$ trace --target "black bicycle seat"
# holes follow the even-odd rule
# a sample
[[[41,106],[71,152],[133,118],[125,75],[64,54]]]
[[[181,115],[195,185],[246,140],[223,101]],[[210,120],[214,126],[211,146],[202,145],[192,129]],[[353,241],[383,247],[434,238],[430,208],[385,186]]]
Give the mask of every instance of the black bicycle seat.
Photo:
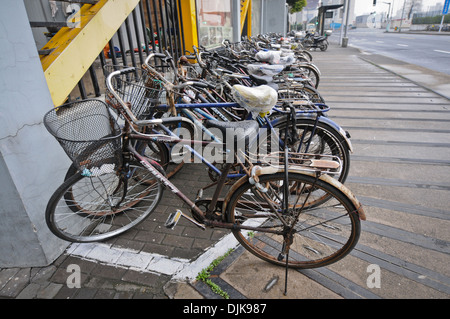
[[[279,85],[273,82],[274,80],[272,76],[262,76],[250,74],[250,78],[258,85],[267,85],[271,87],[275,90],[278,91],[279,89]]]
[[[272,81],[273,83],[273,77],[271,76],[265,76],[250,74],[250,78],[258,85],[262,85],[271,83]]]
[[[204,124],[206,128],[216,128],[220,130],[223,135],[223,140],[227,141],[232,137],[237,144],[244,139],[246,144],[257,136],[259,125],[255,120],[249,120],[233,122],[227,122],[212,120],[205,120]]]

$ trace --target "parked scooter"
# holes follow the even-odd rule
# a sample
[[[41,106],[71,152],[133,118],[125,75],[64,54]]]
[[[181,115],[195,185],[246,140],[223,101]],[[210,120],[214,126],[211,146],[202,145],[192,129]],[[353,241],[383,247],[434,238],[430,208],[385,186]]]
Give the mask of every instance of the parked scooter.
[[[328,47],[328,42],[327,38],[329,34],[329,31],[327,31],[324,36],[316,35],[315,32],[307,32],[305,36],[301,41],[302,44],[305,49],[316,48],[314,49],[318,48],[322,51],[326,51]]]

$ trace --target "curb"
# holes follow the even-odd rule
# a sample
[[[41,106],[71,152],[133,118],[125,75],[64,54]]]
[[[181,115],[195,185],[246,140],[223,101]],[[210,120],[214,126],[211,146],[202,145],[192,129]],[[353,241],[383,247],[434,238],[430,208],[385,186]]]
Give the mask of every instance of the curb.
[[[213,292],[209,286],[205,282],[195,279],[191,281],[170,280],[164,288],[164,290],[169,299],[225,299]],[[240,244],[212,270],[209,278],[213,283],[217,285],[225,292],[229,295],[230,299],[247,299],[244,295],[227,283],[227,282],[220,278],[220,275],[226,271],[246,250]]]

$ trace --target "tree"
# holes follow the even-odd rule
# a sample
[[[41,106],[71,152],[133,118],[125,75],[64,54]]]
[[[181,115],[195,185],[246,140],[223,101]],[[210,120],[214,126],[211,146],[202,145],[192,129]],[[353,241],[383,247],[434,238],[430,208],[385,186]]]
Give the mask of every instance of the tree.
[[[288,4],[290,9],[290,13],[292,13],[299,12],[303,10],[303,8],[307,6],[307,0],[286,0],[287,4]]]

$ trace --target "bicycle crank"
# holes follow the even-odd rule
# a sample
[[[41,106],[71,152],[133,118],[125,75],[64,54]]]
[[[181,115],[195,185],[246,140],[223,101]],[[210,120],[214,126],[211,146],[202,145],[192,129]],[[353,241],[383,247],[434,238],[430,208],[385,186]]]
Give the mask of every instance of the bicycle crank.
[[[223,199],[217,199],[217,200],[214,207],[211,207],[212,198],[206,198],[204,199],[200,199],[195,201],[195,205],[204,213],[204,216],[208,219],[218,221],[223,221],[222,206],[223,208]],[[193,214],[194,218],[197,215]]]

